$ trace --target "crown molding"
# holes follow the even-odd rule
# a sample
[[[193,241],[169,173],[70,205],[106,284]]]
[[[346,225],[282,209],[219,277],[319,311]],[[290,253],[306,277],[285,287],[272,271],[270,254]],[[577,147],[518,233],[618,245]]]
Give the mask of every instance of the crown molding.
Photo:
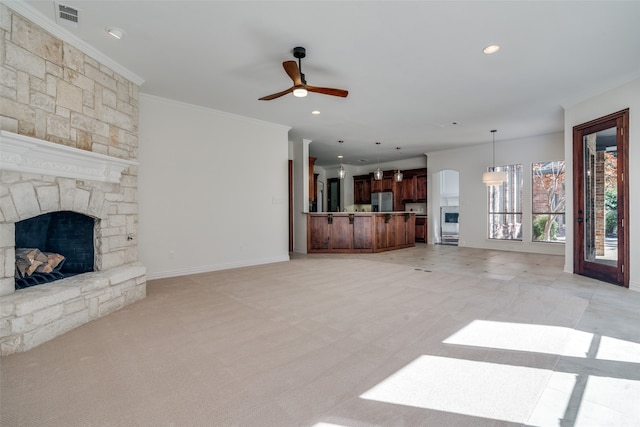
[[[76,36],[64,28],[60,26],[42,13],[20,0],[3,0],[2,3],[17,13],[34,23],[61,40],[73,46],[132,82],[140,86],[144,83],[144,79],[126,68]]]
[[[292,127],[284,125],[253,118],[236,114],[214,109],[212,108],[166,98],[141,92],[138,96],[141,100],[145,98],[158,102],[196,111],[200,111],[210,113],[220,117],[252,123],[283,130],[289,131]]]

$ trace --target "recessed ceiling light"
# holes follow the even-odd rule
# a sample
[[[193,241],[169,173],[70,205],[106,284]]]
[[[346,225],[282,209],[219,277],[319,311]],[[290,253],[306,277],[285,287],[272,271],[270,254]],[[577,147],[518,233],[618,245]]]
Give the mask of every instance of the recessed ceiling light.
[[[492,54],[497,52],[500,50],[500,46],[498,45],[489,45],[483,49],[483,53],[488,54]]]
[[[316,110],[312,111],[312,114],[315,115],[319,115],[320,113],[320,111]]]
[[[121,39],[123,38],[125,34],[124,30],[121,29],[116,27],[110,27],[105,30],[110,36],[111,36],[117,39]]]

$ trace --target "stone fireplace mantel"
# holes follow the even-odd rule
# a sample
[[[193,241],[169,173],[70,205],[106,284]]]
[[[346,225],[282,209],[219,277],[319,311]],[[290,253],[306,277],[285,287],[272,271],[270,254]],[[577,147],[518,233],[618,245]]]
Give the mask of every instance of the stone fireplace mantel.
[[[91,320],[107,315],[146,296],[146,268],[137,261],[137,161],[122,159],[0,130],[0,356],[28,350]],[[16,222],[59,211],[70,211],[93,218],[94,264],[95,270],[41,285],[15,290],[15,240]]]
[[[127,160],[75,148],[5,131],[0,131],[0,170],[47,175],[69,178],[82,179],[103,182],[118,183],[124,170],[131,166],[139,165],[137,161]]]

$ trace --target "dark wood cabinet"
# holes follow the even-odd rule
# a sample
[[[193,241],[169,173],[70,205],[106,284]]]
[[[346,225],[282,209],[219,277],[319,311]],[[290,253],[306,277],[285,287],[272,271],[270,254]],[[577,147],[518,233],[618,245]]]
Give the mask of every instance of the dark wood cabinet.
[[[416,217],[415,222],[415,241],[420,242],[426,242],[427,240],[427,230],[426,217]]]
[[[416,185],[416,202],[427,202],[427,180],[426,169],[424,174],[417,175],[415,179]]]
[[[375,216],[375,252],[414,246],[415,242],[415,215],[409,214],[381,214]]]
[[[339,251],[343,250],[348,251],[353,249],[354,244],[353,233],[353,219],[348,216],[340,216],[334,215],[332,219],[332,224],[330,224],[331,229],[330,234],[330,242],[329,249]]]
[[[308,216],[308,250],[313,251],[324,251],[329,250],[330,236],[330,225],[327,220],[327,216]]]
[[[389,191],[393,191],[395,190],[394,185],[393,172],[389,173],[385,171],[385,175],[383,176],[382,183],[382,191],[385,192]]]
[[[415,200],[416,192],[416,180],[414,175],[408,173],[404,173],[404,177],[401,185],[402,191],[401,193],[403,202],[412,202]]]
[[[371,192],[380,192],[395,191],[394,184],[393,175],[393,171],[385,171],[382,180],[376,180],[371,174]]]
[[[365,250],[370,251],[373,246],[373,216],[354,216],[353,239],[353,248],[356,250]]]
[[[327,213],[323,214],[309,214],[308,221],[308,241],[307,252],[312,253],[368,253],[392,250],[408,247],[415,245],[415,215],[407,213],[374,214],[360,213]]]
[[[402,203],[422,202],[426,202],[427,190],[426,183],[427,185],[427,178],[426,169],[416,169],[414,170],[408,170],[403,172],[404,177],[400,187],[401,187]]]
[[[353,177],[354,183],[354,204],[371,204],[371,179],[370,175],[362,175]]]
[[[375,180],[375,179],[372,174],[370,178],[371,187],[371,191],[374,192],[382,192],[382,180]]]

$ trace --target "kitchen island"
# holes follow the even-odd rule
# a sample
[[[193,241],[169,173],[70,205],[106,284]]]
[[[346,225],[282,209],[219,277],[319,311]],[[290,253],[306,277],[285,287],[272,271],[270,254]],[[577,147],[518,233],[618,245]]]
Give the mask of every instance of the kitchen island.
[[[415,246],[415,212],[324,212],[322,213],[309,213],[307,217],[307,253],[373,253],[399,249]]]

